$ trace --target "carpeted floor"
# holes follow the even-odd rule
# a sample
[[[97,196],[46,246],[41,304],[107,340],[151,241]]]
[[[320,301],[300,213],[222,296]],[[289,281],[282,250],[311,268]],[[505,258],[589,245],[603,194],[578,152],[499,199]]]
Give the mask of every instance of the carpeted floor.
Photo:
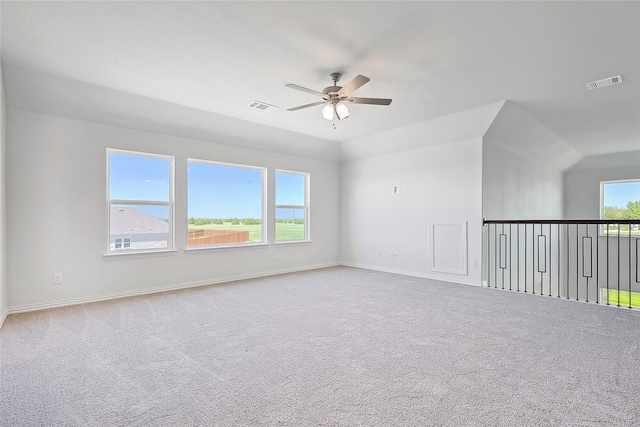
[[[622,426],[640,425],[640,312],[357,269],[338,267],[226,284],[8,316],[0,335],[0,423],[9,426]]]

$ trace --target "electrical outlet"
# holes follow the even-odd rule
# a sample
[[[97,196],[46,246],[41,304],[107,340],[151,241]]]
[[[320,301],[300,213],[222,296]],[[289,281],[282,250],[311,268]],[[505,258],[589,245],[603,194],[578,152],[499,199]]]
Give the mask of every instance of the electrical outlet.
[[[397,252],[392,252],[391,254],[391,258],[393,259],[397,259],[398,255]]]
[[[380,257],[382,256],[382,251],[380,250],[377,251],[377,256]]]
[[[471,263],[471,267],[473,268],[477,268],[477,260],[472,260]]]
[[[278,252],[277,251],[274,255],[274,259],[277,260],[281,259],[280,258],[280,256]]]
[[[53,278],[53,283],[56,284],[62,284],[63,282],[63,278],[62,273],[54,273]]]

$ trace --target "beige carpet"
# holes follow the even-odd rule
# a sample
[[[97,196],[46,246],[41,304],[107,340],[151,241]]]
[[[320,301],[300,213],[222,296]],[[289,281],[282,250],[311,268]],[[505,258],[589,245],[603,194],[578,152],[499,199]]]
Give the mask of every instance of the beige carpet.
[[[0,334],[1,424],[9,426],[535,426],[640,426],[640,312],[343,267],[338,267],[227,284],[9,316]]]

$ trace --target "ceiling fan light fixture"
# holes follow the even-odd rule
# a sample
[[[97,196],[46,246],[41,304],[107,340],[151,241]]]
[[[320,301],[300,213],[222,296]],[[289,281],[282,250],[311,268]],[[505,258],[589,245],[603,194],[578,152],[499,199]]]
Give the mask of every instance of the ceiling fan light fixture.
[[[332,104],[328,104],[323,107],[322,111],[322,115],[325,119],[330,121],[333,120],[334,114],[334,105]]]
[[[347,107],[344,103],[338,102],[335,106],[336,114],[339,120],[342,120],[348,118],[350,113]]]

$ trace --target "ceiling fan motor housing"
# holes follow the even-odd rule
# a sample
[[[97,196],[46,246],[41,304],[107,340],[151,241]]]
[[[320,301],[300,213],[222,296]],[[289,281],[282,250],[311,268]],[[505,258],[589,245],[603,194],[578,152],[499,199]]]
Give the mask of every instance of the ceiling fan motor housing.
[[[323,91],[324,94],[332,94],[337,95],[338,91],[343,88],[339,86],[330,86],[323,89]]]

